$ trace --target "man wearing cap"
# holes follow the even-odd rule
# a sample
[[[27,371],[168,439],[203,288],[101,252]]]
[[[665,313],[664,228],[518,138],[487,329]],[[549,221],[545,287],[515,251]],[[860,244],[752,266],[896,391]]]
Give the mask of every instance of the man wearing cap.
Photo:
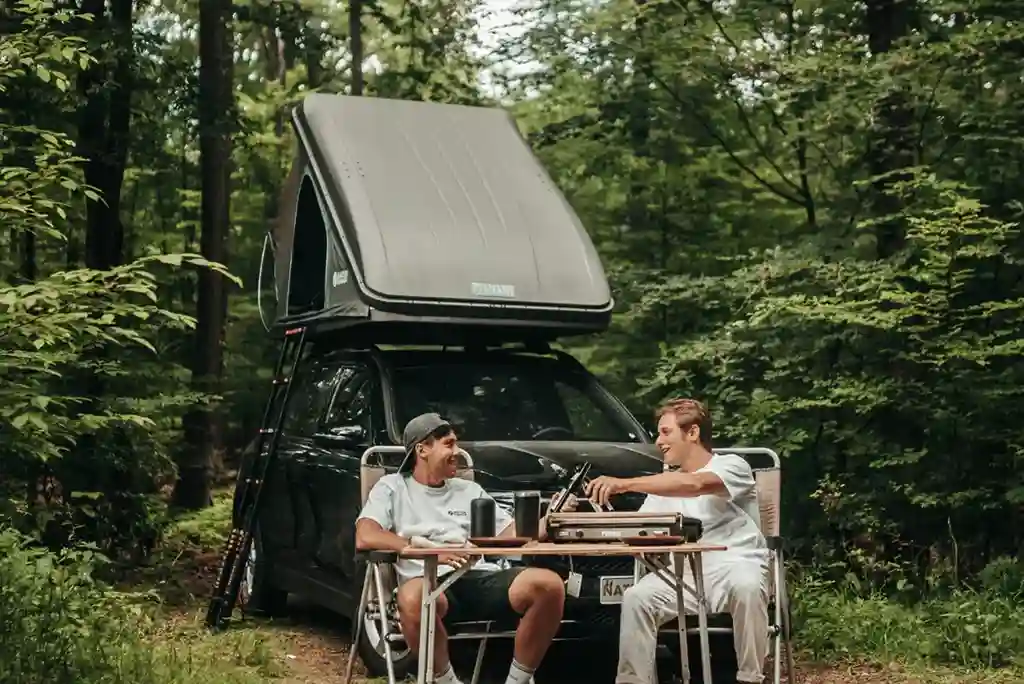
[[[402,435],[407,454],[397,473],[382,477],[372,489],[356,524],[356,545],[361,550],[403,550],[416,536],[438,544],[462,544],[468,539],[471,503],[475,498],[492,498],[479,484],[456,476],[459,459],[457,437],[451,424],[436,413],[425,413],[410,420]],[[448,588],[438,600],[434,661],[439,675],[434,681],[440,684],[460,684],[449,661],[447,635],[441,621],[447,614],[456,619],[484,619],[519,618],[513,661],[505,684],[528,684],[560,626],[564,601],[564,588],[561,578],[553,571],[537,568],[508,568],[492,562],[481,561]],[[414,650],[419,643],[423,561],[400,558],[397,564],[399,586],[397,598],[401,628],[406,641]],[[454,552],[439,556],[440,576],[468,563],[469,553]],[[516,536],[512,518],[499,506],[495,506],[497,536]]]

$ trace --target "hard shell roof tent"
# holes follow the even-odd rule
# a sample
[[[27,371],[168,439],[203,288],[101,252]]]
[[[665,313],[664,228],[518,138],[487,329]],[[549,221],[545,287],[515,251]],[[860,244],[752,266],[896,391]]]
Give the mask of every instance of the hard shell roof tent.
[[[606,329],[614,302],[596,250],[580,221],[524,140],[510,115],[501,109],[311,93],[292,113],[299,146],[285,189],[275,243],[276,327],[301,324],[321,330],[373,327],[376,342],[390,343],[388,330],[431,327],[480,332],[502,330],[501,335],[554,337]]]

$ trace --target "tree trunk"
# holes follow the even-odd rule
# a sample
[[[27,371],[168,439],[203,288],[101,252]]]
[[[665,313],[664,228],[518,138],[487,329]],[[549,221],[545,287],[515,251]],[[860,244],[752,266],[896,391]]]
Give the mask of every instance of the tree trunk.
[[[203,256],[212,262],[227,264],[227,246],[230,218],[230,163],[233,110],[232,70],[233,64],[232,42],[229,24],[232,8],[230,0],[204,0],[200,5],[199,51],[200,55],[199,91],[199,122],[201,178],[202,184],[200,245]],[[210,504],[211,468],[220,453],[223,437],[222,415],[216,407],[195,408],[184,419],[186,449],[178,457],[179,474],[173,502],[182,508],[197,509]],[[192,371],[193,389],[208,393],[218,393],[221,386],[227,298],[226,281],[220,274],[201,268],[198,279],[196,346]]]
[[[915,164],[914,114],[908,93],[897,83],[875,103],[875,123],[869,155],[869,170],[876,179],[873,183],[874,213],[876,217],[888,217],[878,223],[876,230],[876,255],[882,259],[895,255],[905,244],[906,228],[902,220],[893,216],[899,211],[900,201],[890,193],[890,188],[905,176],[901,171]],[[873,58],[891,51],[896,42],[907,35],[914,23],[917,9],[915,0],[867,0],[865,22],[869,48]]]
[[[351,95],[362,96],[364,87],[363,68],[363,62],[364,58],[363,51],[361,22],[362,6],[362,0],[350,0],[349,13],[350,46],[351,54]]]
[[[95,16],[93,29],[99,35],[109,31],[112,36],[114,63],[110,84],[106,85],[108,74],[102,59],[81,75],[79,87],[86,100],[79,114],[78,152],[86,159],[84,181],[100,194],[100,200],[87,202],[85,257],[86,267],[105,270],[118,265],[123,261],[124,231],[120,216],[121,192],[127,160],[133,78],[132,0],[113,0],[109,17],[104,15],[104,0],[92,0],[83,5],[83,10]]]

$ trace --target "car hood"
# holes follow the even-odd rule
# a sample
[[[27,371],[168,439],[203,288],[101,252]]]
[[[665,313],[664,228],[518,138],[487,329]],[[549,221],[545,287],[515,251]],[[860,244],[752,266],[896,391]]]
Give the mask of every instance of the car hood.
[[[618,477],[633,477],[662,471],[661,454],[653,444],[556,441],[512,441],[490,442],[481,441],[462,443],[473,459],[476,480],[487,489],[536,489],[554,491],[564,486],[576,465],[589,462],[592,467],[589,476],[608,475]]]

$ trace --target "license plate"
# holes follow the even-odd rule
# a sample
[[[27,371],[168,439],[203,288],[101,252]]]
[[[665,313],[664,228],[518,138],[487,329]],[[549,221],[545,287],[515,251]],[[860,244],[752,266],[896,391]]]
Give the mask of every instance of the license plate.
[[[634,584],[634,580],[633,576],[603,576],[599,578],[599,599],[601,604],[621,604],[623,593]]]

